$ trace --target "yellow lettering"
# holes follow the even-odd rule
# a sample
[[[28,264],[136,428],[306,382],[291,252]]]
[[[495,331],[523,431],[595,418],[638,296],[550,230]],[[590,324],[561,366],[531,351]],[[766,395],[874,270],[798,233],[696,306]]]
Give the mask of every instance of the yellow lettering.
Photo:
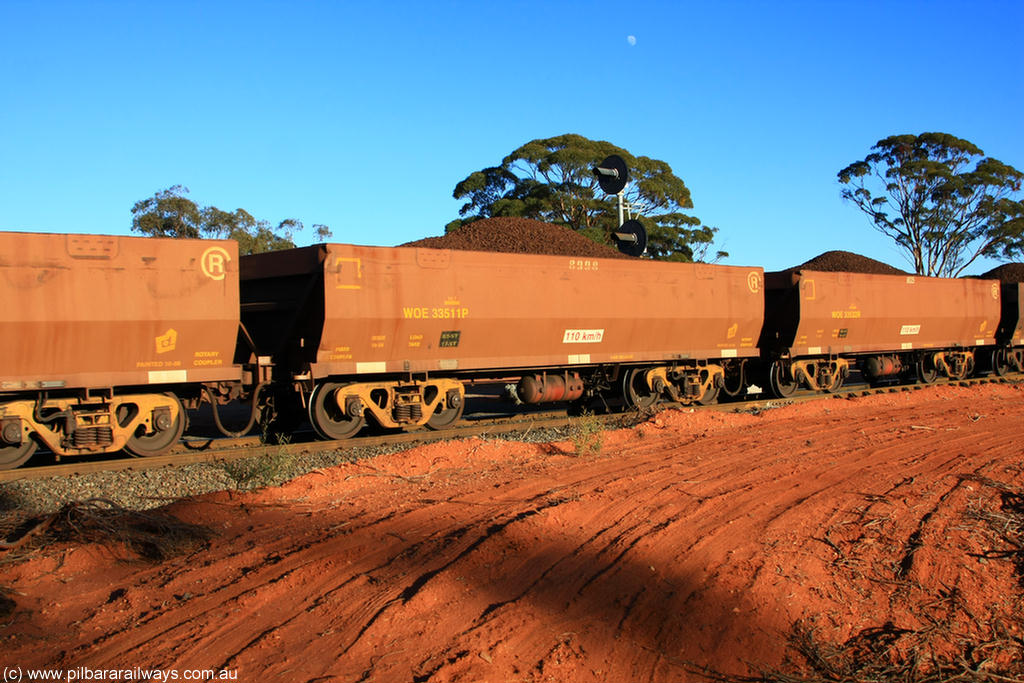
[[[404,319],[430,319],[441,320],[460,319],[469,317],[469,308],[457,306],[440,306],[436,307],[403,307],[402,314]]]
[[[424,319],[429,317],[429,309],[426,307],[406,307],[402,309],[405,319]]]

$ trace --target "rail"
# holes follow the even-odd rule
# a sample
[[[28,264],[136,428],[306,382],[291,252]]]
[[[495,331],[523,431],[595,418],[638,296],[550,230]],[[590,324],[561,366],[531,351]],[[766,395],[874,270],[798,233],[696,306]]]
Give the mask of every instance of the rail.
[[[28,466],[17,469],[0,471],[0,483],[52,477],[77,475],[110,470],[142,470],[204,462],[227,461],[254,456],[283,453],[293,455],[370,447],[420,444],[478,436],[494,436],[543,429],[555,429],[570,425],[572,420],[563,410],[520,414],[497,418],[464,419],[451,428],[440,431],[422,430],[337,440],[314,440],[275,444],[263,444],[258,437],[226,438],[189,438],[166,455],[141,458],[116,455],[105,459],[79,460],[53,465]],[[659,410],[677,410],[743,412],[756,412],[811,400],[842,399],[889,393],[895,393],[947,386],[971,386],[990,383],[1019,384],[1024,378],[987,376],[929,384],[913,384],[876,387],[852,384],[833,394],[799,392],[785,399],[769,398],[701,405],[659,404]],[[648,417],[635,412],[596,415],[605,424],[628,424]]]

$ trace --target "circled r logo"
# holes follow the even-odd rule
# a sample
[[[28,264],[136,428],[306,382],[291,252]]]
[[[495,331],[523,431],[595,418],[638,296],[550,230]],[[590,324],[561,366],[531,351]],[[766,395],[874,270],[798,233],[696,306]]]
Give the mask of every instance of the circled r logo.
[[[748,287],[752,293],[758,293],[761,288],[761,274],[755,271],[753,271],[748,274],[747,281]]]
[[[230,257],[227,251],[221,247],[210,247],[203,252],[201,259],[201,267],[204,275],[214,280],[223,280],[226,274],[226,264],[230,261]]]

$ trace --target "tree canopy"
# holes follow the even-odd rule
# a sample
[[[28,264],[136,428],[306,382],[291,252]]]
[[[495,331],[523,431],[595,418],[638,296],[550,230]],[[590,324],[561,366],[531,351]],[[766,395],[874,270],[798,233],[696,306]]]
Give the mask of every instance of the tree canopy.
[[[838,180],[845,185],[840,194],[867,214],[877,229],[894,240],[905,253],[918,274],[950,277],[959,275],[980,256],[1010,261],[1024,253],[1024,203],[1019,199],[1024,173],[985,154],[970,142],[945,133],[924,133],[920,135],[899,135],[886,138],[876,143],[871,154],[839,171]]]
[[[156,192],[152,197],[136,202],[132,209],[132,231],[149,236],[179,238],[224,238],[237,240],[240,254],[250,254],[291,248],[295,246],[292,240],[294,234],[304,229],[303,222],[290,218],[282,221],[274,228],[268,221],[258,220],[242,208],[230,212],[211,206],[201,207],[185,196],[189,191],[187,187],[176,185],[164,190]],[[326,225],[314,224],[313,228],[318,239],[324,240],[331,236],[331,231]]]
[[[611,235],[618,227],[617,203],[602,192],[592,169],[609,155],[616,154],[623,158],[630,172],[630,181],[624,195],[635,217],[643,223],[648,233],[648,255],[657,259],[686,261],[703,260],[710,248],[717,229],[702,225],[699,219],[681,211],[694,208],[689,189],[664,161],[636,156],[608,142],[591,140],[579,135],[567,134],[551,138],[534,140],[523,145],[504,158],[500,165],[476,171],[456,185],[452,196],[465,202],[460,211],[460,218],[448,223],[446,233],[478,219],[501,216],[529,218],[566,226],[602,243],[611,244]],[[720,259],[726,252],[716,252]]]

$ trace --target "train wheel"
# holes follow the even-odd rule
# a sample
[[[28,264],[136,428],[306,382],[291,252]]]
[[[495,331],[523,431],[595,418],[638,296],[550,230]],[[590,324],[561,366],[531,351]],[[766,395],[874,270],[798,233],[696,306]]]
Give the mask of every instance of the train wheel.
[[[315,431],[321,438],[329,440],[337,440],[349,438],[361,430],[365,423],[363,414],[354,417],[349,415],[340,407],[335,399],[336,392],[345,385],[334,383],[326,382],[319,385],[313,390],[309,403],[309,419]]]
[[[439,404],[433,415],[429,419],[426,423],[426,427],[433,430],[442,430],[449,427],[456,422],[463,416],[464,404],[460,399],[457,406],[445,408]]]
[[[1011,365],[1007,353],[1005,349],[997,349],[992,352],[992,366],[996,375],[1000,377],[1005,377],[1009,375],[1011,371]]]
[[[793,378],[786,367],[779,360],[772,363],[769,369],[769,384],[772,391],[777,398],[787,398],[793,395],[796,391],[799,385],[797,381]]]
[[[36,452],[38,445],[35,440],[30,437],[24,440],[20,445],[0,446],[0,470],[14,469],[22,465]]]
[[[697,402],[701,405],[709,405],[714,404],[717,400],[720,390],[719,386],[711,386]]]
[[[934,366],[934,364],[925,359],[921,359],[916,365],[918,381],[923,384],[933,384],[937,379],[938,375],[938,371]]]
[[[827,387],[823,389],[827,393],[835,393],[839,391],[843,385],[844,381],[842,372],[837,372],[834,374],[832,383]]]
[[[622,391],[626,404],[629,408],[643,411],[651,408],[659,402],[661,396],[648,387],[645,376],[646,372],[644,369],[632,369],[625,373],[622,380]]]
[[[951,367],[947,365],[949,371],[948,375],[950,380],[960,380],[965,378],[968,376],[970,367],[967,362],[957,357],[954,360]]]
[[[154,425],[155,431],[151,434],[135,434],[129,438],[124,448],[130,454],[141,457],[148,457],[160,455],[166,452],[182,438],[186,424],[186,419],[184,410],[179,400],[172,394],[166,394],[177,406],[177,418],[164,425]]]

